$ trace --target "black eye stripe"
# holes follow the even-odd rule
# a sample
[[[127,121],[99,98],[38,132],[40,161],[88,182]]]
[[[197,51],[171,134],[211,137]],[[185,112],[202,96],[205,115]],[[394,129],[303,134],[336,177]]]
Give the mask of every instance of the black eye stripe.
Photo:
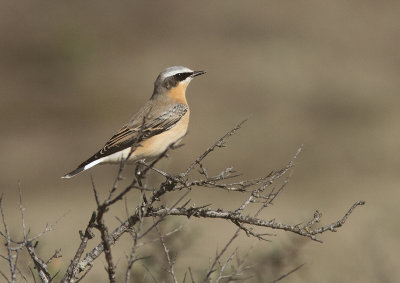
[[[183,73],[179,73],[174,75],[174,79],[175,77],[178,81],[182,81],[184,80],[193,74],[190,72],[185,72]]]

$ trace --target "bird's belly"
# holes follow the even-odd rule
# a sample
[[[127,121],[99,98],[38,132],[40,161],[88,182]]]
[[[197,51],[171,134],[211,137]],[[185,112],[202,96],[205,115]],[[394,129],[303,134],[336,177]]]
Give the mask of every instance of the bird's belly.
[[[134,155],[136,159],[149,158],[157,156],[163,153],[171,144],[175,144],[179,142],[187,132],[188,125],[189,119],[189,111],[174,127],[167,131],[152,137],[142,142],[140,146],[134,151]]]

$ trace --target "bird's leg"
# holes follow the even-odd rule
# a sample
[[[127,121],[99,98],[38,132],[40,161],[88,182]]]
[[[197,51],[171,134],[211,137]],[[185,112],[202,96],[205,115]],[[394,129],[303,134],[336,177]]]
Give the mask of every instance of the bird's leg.
[[[139,188],[143,188],[143,186],[142,181],[144,177],[143,174],[143,170],[144,166],[140,163],[137,163],[137,165],[135,169],[135,176],[139,186],[141,187]]]
[[[144,177],[143,174],[143,170],[144,166],[143,164],[139,162],[135,168],[135,176],[142,193],[142,196],[144,203],[147,203],[147,199],[143,189],[143,185],[142,181]]]

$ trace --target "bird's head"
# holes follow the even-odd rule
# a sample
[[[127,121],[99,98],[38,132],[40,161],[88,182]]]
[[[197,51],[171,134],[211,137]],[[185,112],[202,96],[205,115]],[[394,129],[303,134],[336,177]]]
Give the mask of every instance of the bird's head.
[[[186,67],[180,66],[175,66],[164,69],[164,71],[160,73],[155,82],[153,95],[160,93],[170,92],[175,88],[182,89],[184,92],[191,80],[195,77],[207,73],[204,71],[194,71]]]

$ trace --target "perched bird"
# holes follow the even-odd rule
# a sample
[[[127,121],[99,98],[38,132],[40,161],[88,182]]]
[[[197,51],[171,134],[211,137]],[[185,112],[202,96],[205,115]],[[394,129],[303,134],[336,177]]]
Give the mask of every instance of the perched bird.
[[[191,80],[195,77],[204,74],[204,71],[194,71],[188,68],[181,66],[174,66],[166,69],[159,74],[154,84],[154,90],[152,96],[142,108],[132,117],[130,121],[121,128],[97,153],[81,164],[76,169],[61,178],[69,178],[73,177],[79,173],[99,164],[112,163],[120,163],[122,159],[126,160],[129,156],[129,162],[133,162],[144,159],[150,159],[158,156],[164,152],[169,146],[176,143],[181,140],[187,131],[190,113],[186,98],[186,89]]]

